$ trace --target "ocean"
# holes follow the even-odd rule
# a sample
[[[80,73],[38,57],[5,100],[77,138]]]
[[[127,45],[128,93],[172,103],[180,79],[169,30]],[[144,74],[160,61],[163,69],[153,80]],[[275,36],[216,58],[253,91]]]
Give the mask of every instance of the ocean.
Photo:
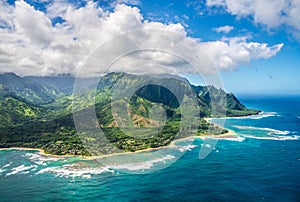
[[[155,168],[173,159],[172,154],[142,163],[124,165],[122,169],[111,166],[102,166],[95,160],[84,160],[75,157],[57,158],[40,155],[38,151],[0,150],[0,201],[140,201],[258,201],[300,201],[300,96],[241,96],[240,99],[247,107],[262,110],[262,114],[246,117],[225,119],[225,127],[237,133],[239,137],[234,139],[221,139],[211,148],[212,152],[205,159],[199,159],[199,150],[203,147],[211,147],[210,145],[198,138],[192,142],[185,140],[177,142],[176,152],[184,152],[183,156],[174,163],[164,169],[155,170]],[[123,172],[124,169],[135,171],[148,171],[143,174],[133,174],[129,172]],[[221,119],[211,119],[212,122],[218,123]]]

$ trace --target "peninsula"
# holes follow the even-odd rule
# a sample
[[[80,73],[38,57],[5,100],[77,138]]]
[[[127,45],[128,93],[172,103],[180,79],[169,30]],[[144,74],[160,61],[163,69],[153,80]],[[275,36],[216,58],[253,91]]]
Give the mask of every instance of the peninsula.
[[[92,155],[85,148],[83,143],[76,131],[72,111],[72,102],[74,98],[73,89],[75,78],[70,75],[65,75],[42,77],[21,77],[12,73],[0,74],[0,148],[10,148],[17,147],[42,149],[47,153],[55,155],[75,155],[88,156]],[[132,123],[129,128],[133,131],[137,129],[146,134],[154,130],[158,133],[145,138],[139,138],[126,134],[121,128],[120,123],[121,117],[116,117],[111,108],[113,102],[122,102],[122,99],[116,101],[112,99],[112,94],[117,84],[124,86],[124,92],[129,84],[145,79],[146,75],[134,75],[123,73],[108,73],[102,77],[96,87],[95,99],[95,105],[84,107],[86,101],[82,100],[82,114],[91,107],[95,107],[98,123],[107,138],[115,147],[108,147],[101,145],[97,141],[93,142],[94,146],[100,148],[98,155],[115,154],[114,148],[120,149],[126,152],[132,152],[165,146],[171,143],[180,130],[182,113],[180,104],[174,94],[162,86],[156,85],[147,85],[140,88],[129,98],[128,114]],[[192,89],[194,98],[197,102],[199,113],[199,121],[194,136],[211,135],[226,135],[229,131],[207,122],[204,118],[226,116],[245,116],[259,113],[258,110],[247,109],[232,93],[227,93],[212,86],[193,86],[185,78],[168,76],[163,78],[157,77],[155,81],[175,86],[177,91],[183,91],[187,88]],[[157,104],[165,111],[167,118],[163,121],[150,115]],[[180,134],[178,138],[185,138],[184,134]],[[85,83],[92,83],[87,77]],[[212,107],[219,110],[212,111]],[[93,141],[90,137],[89,141]]]

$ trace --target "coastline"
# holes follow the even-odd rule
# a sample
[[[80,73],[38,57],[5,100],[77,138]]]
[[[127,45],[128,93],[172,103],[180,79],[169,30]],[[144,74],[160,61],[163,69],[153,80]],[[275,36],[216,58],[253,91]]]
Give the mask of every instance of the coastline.
[[[109,157],[118,155],[135,154],[139,153],[146,152],[154,151],[166,148],[178,147],[175,143],[179,141],[182,141],[191,139],[196,140],[194,139],[199,138],[203,140],[210,138],[225,139],[229,139],[236,138],[238,137],[236,132],[232,130],[223,127],[215,123],[213,124],[215,124],[222,128],[227,130],[228,132],[224,134],[220,134],[216,135],[213,134],[209,135],[206,134],[194,135],[188,137],[180,138],[174,140],[168,145],[155,148],[149,148],[132,152],[124,152],[109,154],[107,154],[99,156],[91,156],[73,155],[69,154],[63,155],[58,155],[46,153],[44,149],[40,148],[36,148],[16,147],[4,148],[0,148],[0,152],[2,150],[13,150],[32,151],[38,151],[40,155],[52,157],[57,158],[62,158],[60,159],[71,157],[75,158],[79,158],[83,160],[95,160],[101,158]],[[203,119],[209,123],[213,123],[209,121],[214,118],[205,118]]]
[[[212,117],[204,117],[206,118],[202,118],[209,123],[212,123],[222,128],[222,129],[226,129],[228,132],[224,134],[220,134],[216,135],[212,134],[210,135],[206,134],[194,135],[188,137],[180,138],[174,140],[168,145],[155,148],[150,148],[139,150],[132,152],[123,152],[110,154],[106,154],[99,156],[92,156],[72,155],[73,154],[59,155],[46,153],[44,149],[40,148],[15,147],[5,148],[0,148],[0,152],[2,150],[16,150],[33,151],[37,151],[41,154],[40,155],[52,157],[57,158],[69,158],[67,157],[79,158],[83,160],[93,160],[97,159],[102,158],[119,155],[133,154],[158,150],[166,148],[178,147],[178,146],[174,144],[178,141],[180,141],[199,138],[203,140],[210,138],[225,139],[229,139],[238,138],[238,134],[234,131],[230,129],[226,128],[223,127],[223,126],[213,122],[211,122],[211,119],[216,119]],[[249,117],[257,115],[264,113],[264,111],[260,110],[256,110],[256,113],[252,114],[239,116],[225,117],[221,117],[221,119],[233,118],[248,117]]]
[[[73,157],[73,156],[75,157],[79,157],[81,156],[71,155],[60,155],[50,154],[46,153],[43,149],[39,148],[34,148],[18,147],[12,147],[8,148],[0,148],[0,151],[10,150],[14,150],[29,151],[39,151],[39,152],[41,155],[53,157],[58,158]]]
[[[166,148],[171,148],[178,147],[178,146],[174,144],[179,141],[182,141],[191,139],[196,140],[194,139],[199,138],[203,140],[210,138],[226,139],[227,138],[237,138],[237,134],[232,130],[227,129],[228,133],[223,134],[219,135],[206,135],[206,134],[195,136],[195,135],[188,137],[181,138],[174,140],[168,145],[160,147],[154,148],[149,148],[132,152],[126,152],[116,153],[98,156],[91,156],[71,155],[60,155],[50,154],[46,153],[43,149],[39,148],[34,148],[18,147],[4,148],[0,148],[0,152],[2,150],[12,150],[31,151],[38,151],[40,155],[52,157],[57,158],[61,158],[61,159],[70,157],[79,158],[83,160],[95,160],[101,158],[109,157],[118,155],[135,154],[145,152],[154,151]]]

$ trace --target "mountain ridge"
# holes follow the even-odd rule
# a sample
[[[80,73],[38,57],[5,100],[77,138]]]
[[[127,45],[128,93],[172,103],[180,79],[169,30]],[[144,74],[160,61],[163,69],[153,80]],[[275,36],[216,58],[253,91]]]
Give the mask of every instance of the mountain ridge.
[[[77,98],[76,94],[71,94],[70,87],[74,85],[75,79],[68,75],[64,77],[20,77],[14,74],[4,74],[0,75],[1,92],[0,103],[1,120],[0,147],[13,147],[20,146],[25,147],[42,148],[48,153],[62,155],[68,154],[83,155],[91,155],[84,147],[85,138],[77,135],[72,113],[72,100],[77,99],[81,102],[83,107],[78,109],[83,115],[93,106],[95,109],[99,125],[107,137],[116,148],[126,151],[134,151],[168,145],[178,132],[181,124],[182,114],[180,103],[182,97],[177,97],[167,88],[168,86],[175,91],[175,94],[188,93],[197,103],[201,120],[195,134],[199,135],[208,133],[221,134],[226,133],[226,130],[209,124],[202,117],[235,116],[241,116],[255,114],[260,111],[247,109],[232,93],[228,94],[224,91],[211,86],[193,86],[184,78],[177,78],[172,76],[164,77],[155,77],[122,73],[110,73],[101,77],[99,82],[96,86],[89,80],[82,80],[92,87],[86,89],[87,96]],[[164,121],[150,115],[157,104],[166,111],[166,117]],[[126,114],[115,114],[112,105],[121,106],[126,100],[128,108]],[[149,78],[150,83],[140,87],[131,95],[126,94],[132,87]],[[100,155],[117,152],[113,148],[104,146],[101,150],[96,151]],[[114,100],[113,93],[120,88],[121,95]],[[144,135],[149,139],[143,139],[125,134]],[[95,106],[91,105],[93,96],[95,92]],[[123,118],[129,115],[130,124]],[[67,78],[66,83],[59,83]],[[157,131],[156,136],[150,132]],[[95,141],[95,145],[100,144]]]

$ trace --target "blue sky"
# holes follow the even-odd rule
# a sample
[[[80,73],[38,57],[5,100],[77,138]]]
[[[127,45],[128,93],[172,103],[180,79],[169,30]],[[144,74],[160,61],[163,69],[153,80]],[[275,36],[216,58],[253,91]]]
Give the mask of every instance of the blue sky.
[[[102,42],[118,32],[124,32],[147,27],[158,27],[180,33],[188,41],[197,42],[197,47],[205,50],[211,57],[222,77],[225,89],[231,92],[243,94],[249,93],[254,94],[300,94],[300,26],[298,14],[300,10],[300,3],[295,0],[280,0],[268,1],[257,0],[249,1],[227,0],[211,0],[203,1],[181,0],[148,1],[144,0],[94,1],[95,2],[60,0],[49,0],[39,1],[35,0],[19,1],[10,0],[0,5],[0,29],[1,33],[0,60],[0,67],[2,72],[11,71],[21,75],[28,75],[32,74],[43,75],[76,72],[76,66],[81,63],[71,49],[81,50],[86,52],[95,47],[86,48],[86,41],[91,41],[90,44]],[[187,75],[191,82],[195,84],[201,83],[197,76]],[[162,59],[164,63],[166,63],[166,57]],[[180,55],[182,50],[176,50]],[[181,75],[185,75],[180,69]]]
[[[178,1],[175,3],[168,1],[143,1],[140,9],[146,13],[154,14],[158,18],[165,18],[162,20],[168,20],[168,18],[160,17],[164,15],[173,16],[172,20],[176,22],[175,16],[180,16],[178,22],[184,22],[188,27],[189,33],[191,36],[200,38],[204,40],[218,40],[224,34],[213,31],[213,28],[228,25],[235,27],[233,31],[226,35],[231,37],[251,34],[254,41],[267,43],[271,44],[284,43],[282,50],[274,57],[266,60],[261,59],[245,64],[239,65],[237,70],[229,72],[221,72],[222,77],[225,89],[238,93],[244,94],[249,93],[260,93],[275,94],[279,92],[285,94],[300,94],[300,40],[295,38],[286,32],[283,27],[279,27],[273,30],[269,30],[263,25],[254,23],[250,16],[239,18],[224,11],[214,14],[209,13],[206,9],[205,3],[189,1]],[[199,5],[200,9],[192,8]],[[197,81],[191,78],[192,82],[197,83]],[[187,21],[184,15],[189,17]],[[153,10],[151,4],[155,5]]]

